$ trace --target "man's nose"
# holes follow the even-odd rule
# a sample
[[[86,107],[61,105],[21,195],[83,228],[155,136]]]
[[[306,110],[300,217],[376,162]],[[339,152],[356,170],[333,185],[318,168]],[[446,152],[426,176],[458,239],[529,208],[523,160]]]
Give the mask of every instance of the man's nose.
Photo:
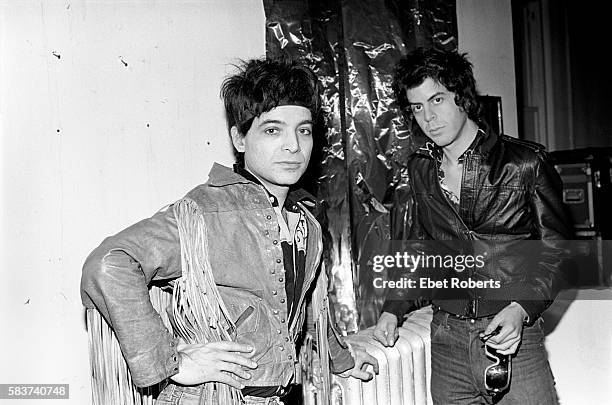
[[[300,150],[300,146],[298,137],[295,131],[289,131],[285,137],[284,136],[284,140],[283,149],[284,149],[292,153],[296,153]]]
[[[427,107],[425,107],[424,110],[424,115],[425,121],[429,122],[435,119],[435,114],[431,108]]]

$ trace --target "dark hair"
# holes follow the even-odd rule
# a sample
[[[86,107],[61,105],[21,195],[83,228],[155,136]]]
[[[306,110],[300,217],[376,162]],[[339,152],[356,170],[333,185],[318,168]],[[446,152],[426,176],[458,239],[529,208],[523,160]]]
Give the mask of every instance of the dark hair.
[[[477,98],[476,84],[472,69],[472,64],[468,61],[466,53],[459,53],[455,51],[445,51],[433,48],[428,49],[418,48],[402,58],[397,64],[392,86],[398,104],[407,120],[412,120],[413,116],[407,96],[407,91],[420,85],[428,78],[442,85],[455,94],[455,104],[464,109],[470,119],[477,122],[481,119],[481,106]]]
[[[302,106],[310,110],[314,121],[317,117],[320,108],[319,87],[318,79],[311,69],[295,61],[275,59],[252,59],[254,60],[242,61],[237,67],[239,72],[225,79],[221,87],[221,96],[225,107],[228,130],[235,125],[242,136],[246,134],[255,118],[281,105],[295,105]]]

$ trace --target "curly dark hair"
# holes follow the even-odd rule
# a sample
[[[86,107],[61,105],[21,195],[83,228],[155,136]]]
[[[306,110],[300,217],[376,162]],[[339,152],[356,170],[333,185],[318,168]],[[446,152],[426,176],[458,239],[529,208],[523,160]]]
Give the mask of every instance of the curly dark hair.
[[[407,121],[412,121],[413,116],[407,96],[407,91],[420,85],[428,78],[442,85],[455,94],[455,103],[465,110],[469,118],[476,122],[480,120],[483,108],[477,98],[476,82],[473,74],[472,65],[467,58],[467,54],[454,51],[446,51],[434,48],[418,48],[404,57],[396,65],[392,86],[398,105]]]

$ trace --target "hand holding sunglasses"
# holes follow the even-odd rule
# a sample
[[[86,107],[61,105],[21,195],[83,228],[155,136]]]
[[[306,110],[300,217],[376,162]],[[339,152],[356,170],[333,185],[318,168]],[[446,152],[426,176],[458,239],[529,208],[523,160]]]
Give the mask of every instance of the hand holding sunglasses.
[[[520,305],[513,302],[501,310],[491,321],[484,332],[492,332],[499,329],[497,333],[490,333],[487,335],[483,332],[480,337],[482,338],[487,336],[491,339],[486,339],[488,345],[497,350],[503,354],[514,354],[518,348],[522,338],[522,334],[524,318],[524,311]]]

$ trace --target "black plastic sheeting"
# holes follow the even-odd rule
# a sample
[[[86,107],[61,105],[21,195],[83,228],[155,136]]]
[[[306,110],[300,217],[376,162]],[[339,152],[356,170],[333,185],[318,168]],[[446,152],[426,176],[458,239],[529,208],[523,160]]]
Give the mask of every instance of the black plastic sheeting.
[[[394,101],[391,84],[394,66],[403,54],[417,47],[437,47],[457,49],[456,5],[454,0],[265,0],[267,57],[287,57],[304,61],[317,73],[323,85],[324,147],[318,157],[321,166],[315,164],[315,192],[326,204],[328,219],[324,263],[331,280],[330,293],[337,325],[345,334],[374,325],[378,318],[385,293],[374,289],[372,282],[374,275],[357,265],[361,255],[384,250],[389,240],[401,238],[402,231],[413,219],[402,216],[392,223],[389,213],[394,200],[406,201],[410,200],[408,179],[402,163],[419,142],[403,121]]]

